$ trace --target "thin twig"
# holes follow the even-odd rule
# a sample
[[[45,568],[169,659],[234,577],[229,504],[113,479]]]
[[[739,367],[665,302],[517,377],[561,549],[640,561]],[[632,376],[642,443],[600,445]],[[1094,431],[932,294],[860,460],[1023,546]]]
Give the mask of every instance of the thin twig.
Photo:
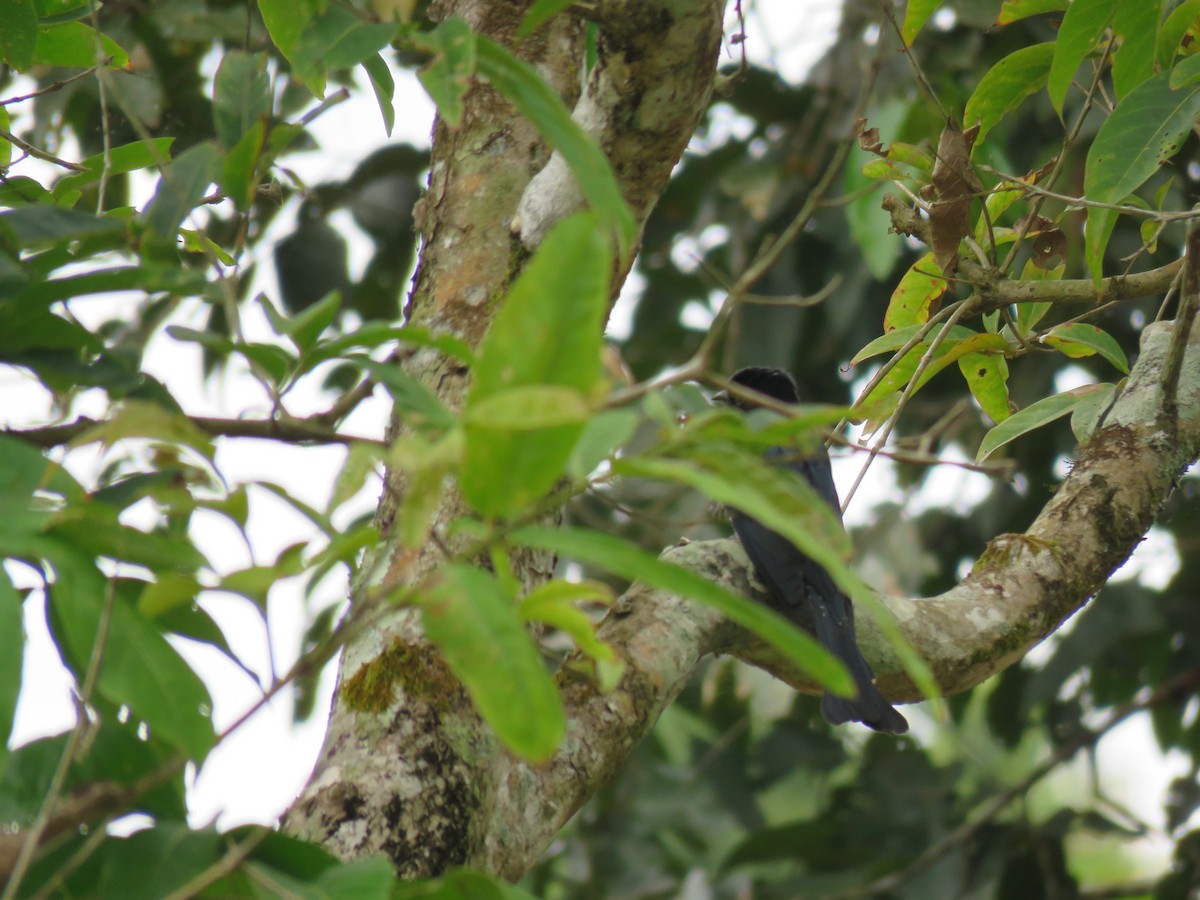
[[[906,406],[920,385],[922,376],[932,362],[939,347],[949,335],[954,326],[969,307],[965,303],[958,306],[934,338],[920,360],[915,371],[902,392],[896,407],[890,415],[881,435],[877,439],[861,469],[841,505],[841,509],[844,513],[874,460],[887,441]]]
[[[920,85],[929,98],[938,108],[943,121],[948,121],[950,117],[947,111],[912,52],[910,47],[904,42],[902,29],[894,14],[893,4],[885,0],[880,4],[885,17],[891,25],[899,42],[902,51],[908,60]]]
[[[1180,307],[1173,333],[1160,385],[1159,425],[1171,435],[1175,435],[1178,427],[1178,402],[1177,391],[1185,353],[1200,302],[1200,228],[1192,228],[1188,235]]]
[[[95,68],[101,123],[102,151],[102,167],[97,186],[96,216],[102,215],[104,209],[107,186],[111,175],[111,135],[109,113],[107,83],[107,74],[102,65],[98,64]],[[104,56],[98,13],[99,5],[95,0],[89,0],[90,16],[94,40],[94,47],[97,60],[103,60]]]
[[[1084,102],[1071,131],[1067,136],[1049,174],[1045,180],[1046,185],[1053,185],[1062,173],[1069,150],[1076,140],[1093,104],[1095,94],[1100,84],[1102,73],[1106,68],[1112,44],[1106,46],[1104,57],[1095,68],[1091,84],[1084,98]],[[1016,239],[998,270],[1006,273],[1013,264],[1018,252],[1037,217],[1045,198],[1039,195],[1035,197],[1028,214],[1023,219],[1017,231]]]
[[[372,395],[378,383],[370,376],[364,378],[354,388],[344,394],[331,406],[326,411],[307,417],[306,421],[322,426],[333,427],[345,418],[364,401]]]
[[[198,894],[218,881],[237,870],[260,843],[273,833],[271,829],[259,826],[254,833],[241,842],[234,845],[218,860],[177,889],[166,895],[165,900],[185,900]]]
[[[360,442],[386,446],[386,442],[379,439],[345,434],[334,431],[319,418],[283,420],[263,419],[229,419],[205,417],[188,417],[188,421],[207,434],[216,437],[239,437],[267,439],[288,443],[347,444]],[[39,447],[48,448],[65,445],[102,422],[82,415],[70,423],[25,429],[0,429],[0,434],[16,438]]]
[[[834,445],[844,447],[857,452],[865,452],[901,463],[928,466],[946,466],[1001,477],[1007,477],[1011,475],[1016,465],[1015,461],[1008,460],[994,463],[985,462],[977,463],[961,460],[946,459],[932,454],[915,451],[897,450],[887,450],[867,446],[833,433],[828,436],[828,441]]]
[[[98,66],[92,66],[76,74],[61,80],[54,82],[47,86],[26,94],[0,100],[0,107],[19,103],[58,91],[70,84],[91,75],[97,70]]]
[[[1125,215],[1138,216],[1166,223],[1192,220],[1200,217],[1200,210],[1196,209],[1177,212],[1169,212],[1141,208],[1133,206],[1100,202],[1080,197],[1057,193],[1002,172],[984,164],[979,164],[978,168],[991,174],[1005,182],[1010,183],[1021,188],[1026,192],[1062,202],[1070,207],[1103,209],[1117,212]]]
[[[801,209],[777,238],[764,241],[754,258],[734,283],[701,344],[685,368],[699,374],[709,370],[718,345],[724,336],[726,327],[750,289],[778,260],[784,249],[793,242],[807,225],[816,211],[823,206],[825,195],[829,192],[842,169],[856,138],[852,132],[838,143],[821,176],[809,192]],[[880,40],[878,51],[868,66],[851,119],[851,128],[856,129],[865,112],[874,84],[882,65],[884,42]]]
[[[30,144],[11,132],[0,127],[0,138],[9,142],[32,157],[42,160],[72,171],[79,172],[88,171],[84,166],[61,159]]]

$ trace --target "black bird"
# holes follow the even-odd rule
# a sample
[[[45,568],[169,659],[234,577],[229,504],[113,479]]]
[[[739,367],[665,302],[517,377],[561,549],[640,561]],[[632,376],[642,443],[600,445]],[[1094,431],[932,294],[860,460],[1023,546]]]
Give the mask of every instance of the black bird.
[[[907,720],[889,704],[874,685],[872,671],[857,646],[851,602],[822,567],[802,553],[789,540],[753,518],[731,508],[730,517],[734,529],[754,567],[757,577],[768,589],[772,606],[802,627],[815,633],[819,642],[848,668],[858,689],[858,697],[846,698],[825,692],[820,707],[823,718],[832,725],[857,720],[878,731],[895,734],[908,732]],[[828,456],[823,448],[804,458],[796,458],[794,451],[774,447],[765,454],[768,460],[777,459],[805,479],[840,516],[840,506]],[[782,403],[795,404],[799,399],[795,380],[782,368],[750,367],[739,370],[731,377],[734,383]],[[718,398],[744,412],[759,405],[724,392]]]

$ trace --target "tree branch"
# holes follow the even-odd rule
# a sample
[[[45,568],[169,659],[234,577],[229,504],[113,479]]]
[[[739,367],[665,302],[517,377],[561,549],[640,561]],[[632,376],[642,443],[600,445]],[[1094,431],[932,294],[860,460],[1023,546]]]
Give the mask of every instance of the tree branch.
[[[230,419],[189,416],[187,420],[209,435],[216,437],[239,437],[267,439],[290,443],[339,444],[361,442],[385,445],[378,439],[342,434],[325,425],[322,418],[284,420]],[[69,423],[26,429],[0,429],[0,435],[16,438],[42,448],[51,448],[67,444],[103,422],[82,415]]]
[[[964,281],[971,285],[976,294],[968,300],[966,315],[977,315],[1001,309],[1011,304],[1050,302],[1057,303],[1083,303],[1095,305],[1105,302],[1128,300],[1164,293],[1171,285],[1183,264],[1183,258],[1149,271],[1104,278],[1097,284],[1090,279],[1073,279],[1058,281],[1006,280],[966,258],[960,260],[959,270]],[[895,195],[885,194],[882,205],[891,214],[893,231],[911,236],[928,244],[928,223]]]

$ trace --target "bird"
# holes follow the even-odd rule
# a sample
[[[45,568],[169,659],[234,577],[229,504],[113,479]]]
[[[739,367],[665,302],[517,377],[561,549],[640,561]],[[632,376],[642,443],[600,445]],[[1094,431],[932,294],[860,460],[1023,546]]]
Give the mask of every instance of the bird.
[[[814,633],[819,643],[847,667],[857,688],[857,696],[849,699],[825,691],[820,706],[822,717],[832,726],[856,720],[881,733],[902,734],[908,731],[908,722],[882,695],[873,682],[873,672],[858,647],[851,602],[823,567],[802,553],[791,541],[748,515],[730,507],[729,513],[732,526],[753,566],[757,578],[767,589],[771,605],[801,627]],[[800,458],[792,448],[773,447],[764,454],[768,461],[786,466],[802,478],[840,515],[840,507],[829,456],[823,447]],[[785,404],[799,403],[798,389],[792,376],[783,369],[757,366],[739,369],[730,379],[733,384]],[[744,412],[761,405],[724,390],[714,399]]]

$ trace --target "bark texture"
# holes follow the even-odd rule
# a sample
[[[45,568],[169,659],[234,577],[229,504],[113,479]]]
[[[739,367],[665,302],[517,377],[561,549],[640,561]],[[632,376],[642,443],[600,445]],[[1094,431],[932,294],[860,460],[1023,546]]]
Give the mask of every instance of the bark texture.
[[[552,792],[537,789],[544,774],[511,764],[409,612],[396,609],[346,645],[328,731],[313,777],[285,819],[285,828],[348,859],[384,853],[404,878],[434,875],[466,863],[518,878],[569,814],[597,787],[591,776],[598,766],[609,772],[619,764],[599,723],[591,718],[572,728],[571,744],[582,752],[595,741],[594,758],[580,779],[568,779],[557,765],[558,782],[573,782]],[[708,104],[720,45],[724,0],[611,0],[587,5],[587,15],[598,27],[597,58],[585,82],[582,76],[586,29],[582,19],[560,14],[520,44],[515,37],[529,0],[441,0],[434,15],[463,17],[476,32],[507,44],[539,72],[573,110],[574,119],[604,148],[640,230]],[[429,188],[415,214],[424,243],[406,314],[408,322],[479,344],[503,296],[550,227],[583,204],[574,180],[537,133],[490,85],[476,81],[464,96],[465,114],[456,128],[435,124]],[[383,559],[365,563],[359,577],[397,589],[420,582],[456,547],[444,528],[464,510],[455,492],[445,498],[434,522],[434,539],[419,547],[402,547],[392,526],[406,485],[402,473],[392,472],[376,518],[387,543]],[[406,371],[430,387],[452,409],[461,408],[468,373],[458,362],[425,349],[400,360]],[[603,697],[594,709],[605,721],[643,719],[643,731],[657,711]],[[550,576],[554,561],[545,554],[530,553],[513,560],[516,573],[528,587]],[[403,435],[403,423],[394,420],[389,436]],[[645,687],[645,699],[662,693]]]

